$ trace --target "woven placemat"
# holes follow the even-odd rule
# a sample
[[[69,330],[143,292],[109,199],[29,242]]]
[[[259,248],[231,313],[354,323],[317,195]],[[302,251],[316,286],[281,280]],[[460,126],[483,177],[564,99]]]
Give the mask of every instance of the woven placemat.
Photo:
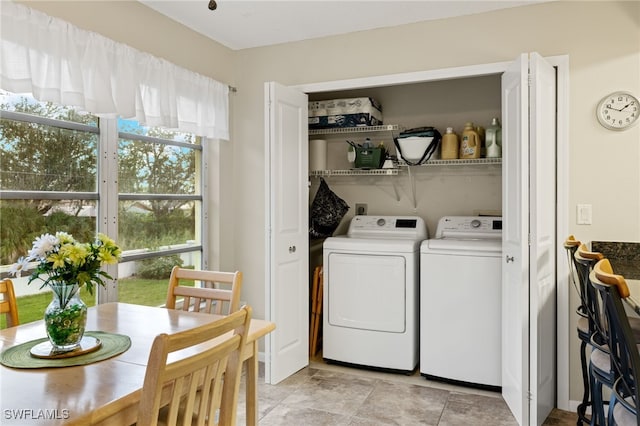
[[[32,347],[47,340],[47,338],[43,338],[27,342],[7,349],[0,354],[0,363],[8,367],[16,368],[29,369],[60,367],[76,366],[89,364],[107,359],[120,354],[128,350],[131,344],[131,340],[128,336],[98,331],[89,331],[84,334],[100,339],[102,343],[102,347],[95,351],[74,357],[54,359],[50,359],[36,358],[31,356],[30,351]]]

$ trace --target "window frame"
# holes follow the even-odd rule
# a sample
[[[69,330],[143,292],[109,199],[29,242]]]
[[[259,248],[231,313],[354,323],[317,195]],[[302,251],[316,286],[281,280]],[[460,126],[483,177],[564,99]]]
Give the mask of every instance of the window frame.
[[[96,192],[31,191],[17,190],[0,190],[0,200],[37,199],[62,200],[95,200],[97,205],[96,232],[103,232],[118,241],[118,220],[119,202],[123,200],[144,200],[155,199],[192,200],[200,202],[199,214],[196,214],[196,243],[188,247],[165,250],[155,250],[142,253],[131,254],[123,253],[120,263],[160,257],[175,254],[200,252],[200,265],[206,270],[209,251],[208,237],[209,233],[209,197],[204,196],[207,190],[209,179],[208,157],[209,153],[207,139],[199,136],[200,144],[193,144],[118,131],[118,119],[114,116],[98,116],[98,125],[94,126],[19,112],[0,110],[0,117],[4,119],[98,134],[96,186]],[[195,194],[130,194],[118,192],[118,147],[120,138],[194,149],[196,156],[196,183]],[[105,265],[104,269],[114,280],[105,280],[106,287],[98,286],[96,303],[105,303],[118,301],[118,265]]]

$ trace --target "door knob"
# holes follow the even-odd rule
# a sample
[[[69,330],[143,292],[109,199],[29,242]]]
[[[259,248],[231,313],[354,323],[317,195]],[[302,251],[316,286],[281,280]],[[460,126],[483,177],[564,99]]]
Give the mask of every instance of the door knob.
[[[514,257],[512,256],[506,255],[506,263],[512,262],[514,261]]]
[[[290,246],[289,249],[289,253],[295,253],[296,249],[296,246]]]

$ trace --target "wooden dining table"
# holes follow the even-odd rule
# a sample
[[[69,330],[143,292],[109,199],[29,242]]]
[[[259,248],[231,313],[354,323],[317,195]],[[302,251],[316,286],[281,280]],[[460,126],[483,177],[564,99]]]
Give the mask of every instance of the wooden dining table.
[[[113,333],[129,336],[131,343],[129,349],[115,357],[85,365],[53,368],[25,369],[10,368],[0,364],[0,424],[86,425],[91,424],[126,426],[136,421],[139,401],[151,345],[156,335],[163,333],[169,334],[188,329],[216,320],[222,316],[122,303],[106,303],[89,308],[86,330]],[[243,357],[246,367],[246,425],[256,425],[258,421],[258,340],[275,329],[275,323],[252,318],[246,345],[243,349]],[[0,330],[0,351],[19,344],[46,337],[43,320]]]

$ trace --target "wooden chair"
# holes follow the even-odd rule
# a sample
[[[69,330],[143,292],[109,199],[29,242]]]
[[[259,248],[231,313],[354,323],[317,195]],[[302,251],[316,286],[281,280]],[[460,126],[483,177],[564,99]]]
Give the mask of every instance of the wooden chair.
[[[611,387],[612,391],[607,424],[612,425],[625,426],[629,425],[640,426],[639,406],[640,408],[640,358],[639,347],[623,304],[623,299],[629,299],[630,295],[626,281],[623,276],[615,274],[608,259],[603,259],[595,265],[590,276],[592,286],[597,290],[605,319],[604,326],[607,339],[606,343],[609,350],[612,375],[615,381]],[[604,425],[604,419],[600,419],[599,425]]]
[[[2,294],[2,300],[0,300],[0,313],[6,316],[6,326],[11,327],[19,325],[19,319],[16,298],[13,283],[10,279],[5,279],[0,282],[0,294]]]
[[[181,309],[185,311],[193,311],[224,315],[237,311],[239,308],[242,283],[242,273],[238,271],[234,272],[228,272],[197,270],[186,269],[175,266],[172,270],[170,278],[165,308],[178,310],[176,301],[179,296],[183,298]],[[193,287],[180,285],[181,280],[193,280],[202,282],[204,287]],[[221,284],[230,288],[213,288]]]
[[[245,306],[239,310],[223,318],[201,326],[170,335],[161,334],[156,337],[151,348],[140,401],[137,424],[143,426],[157,425],[160,416],[161,423],[170,425],[183,424],[214,425],[226,426],[235,424],[242,363],[242,350],[245,346],[252,312],[251,307]],[[169,355],[186,349],[187,356],[172,362],[168,362]]]

